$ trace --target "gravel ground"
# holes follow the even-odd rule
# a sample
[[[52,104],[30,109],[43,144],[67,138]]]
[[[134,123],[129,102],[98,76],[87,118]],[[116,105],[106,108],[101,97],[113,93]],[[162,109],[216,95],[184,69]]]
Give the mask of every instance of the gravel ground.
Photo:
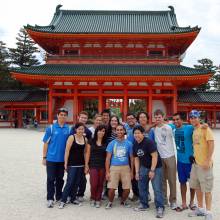
[[[31,220],[66,219],[64,220],[72,219],[76,220],[81,219],[86,220],[113,219],[120,220],[124,219],[128,220],[155,219],[155,211],[153,203],[149,203],[151,207],[149,211],[137,213],[130,209],[123,208],[118,205],[119,201],[116,199],[112,210],[104,210],[105,201],[100,209],[89,207],[89,184],[87,187],[86,200],[80,208],[73,205],[68,205],[62,210],[58,210],[58,205],[57,203],[53,209],[46,208],[46,178],[45,167],[41,165],[42,147],[42,142],[43,132],[33,130],[17,129],[0,129],[0,214],[0,220]],[[213,211],[215,220],[220,220],[220,171],[220,150],[218,147],[218,143],[220,143],[220,130],[214,130],[215,140],[214,170],[215,178],[215,185],[213,193]],[[175,218],[179,220],[184,220],[188,219],[187,215],[188,211],[178,213],[167,208],[166,209],[164,220]],[[180,203],[180,199],[179,186],[178,189],[178,203]],[[199,220],[204,218],[198,217]],[[134,206],[137,204],[131,204]]]

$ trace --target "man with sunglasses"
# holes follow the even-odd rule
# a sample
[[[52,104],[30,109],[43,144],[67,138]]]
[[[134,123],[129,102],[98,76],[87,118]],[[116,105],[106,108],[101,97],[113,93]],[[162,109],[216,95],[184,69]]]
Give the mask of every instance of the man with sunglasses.
[[[60,108],[57,113],[57,120],[54,124],[47,127],[45,134],[43,138],[44,145],[43,146],[43,159],[42,163],[46,166],[47,176],[47,207],[51,209],[54,205],[54,196],[58,202],[61,198],[62,194],[62,190],[64,182],[63,178],[64,176],[64,157],[66,145],[66,142],[69,136],[70,132],[69,126],[66,123],[68,112],[66,108]]]

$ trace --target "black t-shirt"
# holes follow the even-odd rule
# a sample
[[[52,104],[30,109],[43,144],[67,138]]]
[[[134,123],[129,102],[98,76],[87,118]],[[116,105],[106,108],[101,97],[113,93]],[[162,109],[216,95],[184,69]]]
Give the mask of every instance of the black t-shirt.
[[[78,144],[75,139],[75,137],[73,134],[74,140],[71,147],[69,154],[68,162],[68,166],[84,166],[85,164],[85,160],[84,156],[86,141],[84,137],[84,144]]]
[[[89,142],[89,143],[91,147],[91,149],[89,165],[90,168],[105,168],[106,151],[106,145],[99,146],[95,143],[92,141]]]
[[[151,153],[156,152],[157,152],[157,148],[154,142],[152,141],[148,138],[144,137],[144,139],[139,144],[136,140],[133,146],[133,151],[134,157],[138,157],[140,161],[140,165],[145,167],[147,168],[151,168],[152,158]],[[158,159],[156,168],[158,168],[162,166],[161,159],[158,153]]]

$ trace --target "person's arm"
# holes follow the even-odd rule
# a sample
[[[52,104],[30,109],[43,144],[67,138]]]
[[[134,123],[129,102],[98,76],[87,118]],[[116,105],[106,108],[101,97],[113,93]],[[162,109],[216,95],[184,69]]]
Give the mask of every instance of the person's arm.
[[[112,155],[111,153],[107,152],[106,161],[105,162],[106,176],[106,180],[109,181],[110,179],[110,163]]]
[[[138,182],[139,178],[139,174],[140,166],[140,162],[138,157],[134,157],[134,161],[135,173],[135,178]]]
[[[89,164],[90,156],[91,148],[90,144],[87,143],[86,145],[85,152],[85,170],[84,171],[86,175],[89,171]]]
[[[156,167],[158,159],[158,154],[156,151],[152,153],[151,154],[152,159],[151,168],[149,172],[149,178],[152,179],[154,178],[155,172]]]
[[[69,152],[71,148],[74,138],[72,134],[71,136],[69,136],[68,140],[67,140],[65,152],[64,163],[64,167],[66,171],[67,169],[69,155]]]
[[[46,163],[46,160],[48,147],[48,143],[44,143],[43,148],[43,152],[42,163],[45,167]]]
[[[214,150],[214,141],[212,140],[208,140],[207,142],[208,148],[207,157],[205,162],[204,163],[202,167],[204,168],[202,169],[209,169],[212,165],[212,157]]]

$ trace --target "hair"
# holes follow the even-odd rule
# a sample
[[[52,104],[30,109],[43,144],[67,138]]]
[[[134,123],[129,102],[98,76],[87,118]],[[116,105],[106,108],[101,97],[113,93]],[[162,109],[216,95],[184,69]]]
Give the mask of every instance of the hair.
[[[181,120],[185,119],[183,118],[183,114],[179,112],[177,112],[173,114],[173,118],[175,116],[179,116]]]
[[[105,113],[109,114],[109,117],[111,117],[111,113],[110,109],[105,109],[101,112],[101,116],[102,115]]]
[[[135,131],[138,130],[143,134],[145,133],[145,129],[140,125],[136,125],[138,126],[135,126],[133,130],[133,135]]]
[[[68,116],[68,110],[65,108],[59,108],[57,112],[57,116],[58,115],[62,112],[67,114]]]
[[[102,139],[102,145],[106,143],[107,139],[107,127],[104,125],[100,125],[98,126],[97,126],[96,130],[95,128],[94,136],[92,140],[93,143],[97,143],[96,142],[98,138],[98,131],[100,131],[104,129],[105,129],[105,133]]]
[[[100,114],[95,114],[94,119],[99,118],[97,117],[102,117],[102,115]]]
[[[128,113],[127,113],[126,117],[130,116],[134,116],[132,117],[136,118],[136,115],[134,113],[130,112]]]
[[[81,115],[86,115],[88,118],[88,112],[84,111],[82,111],[79,113],[79,117]]]
[[[163,118],[165,116],[164,112],[162,110],[158,109],[154,112],[154,116],[161,115]]]
[[[142,111],[138,113],[137,118],[138,123],[139,121],[140,115],[143,114],[146,116],[147,120],[149,120],[149,116],[147,112],[143,111]]]
[[[108,137],[111,136],[112,131],[112,127],[110,121],[111,123],[111,119],[115,117],[117,120],[118,124],[120,124],[119,117],[115,115],[112,115],[110,118],[108,128],[107,135]]]
[[[85,129],[85,125],[83,123],[79,122],[75,124],[74,128],[75,130],[79,128],[81,126],[83,126]]]

